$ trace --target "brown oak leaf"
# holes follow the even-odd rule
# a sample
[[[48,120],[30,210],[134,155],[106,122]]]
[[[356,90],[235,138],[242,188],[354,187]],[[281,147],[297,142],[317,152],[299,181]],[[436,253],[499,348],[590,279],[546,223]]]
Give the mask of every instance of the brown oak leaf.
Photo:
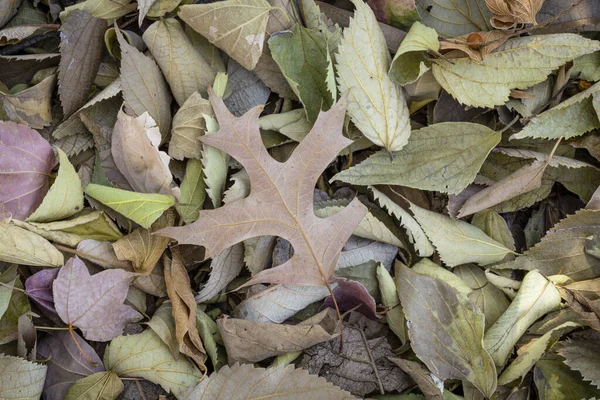
[[[342,98],[330,111],[321,113],[309,134],[305,137],[285,163],[278,162],[269,155],[262,141],[259,129],[258,118],[264,107],[254,107],[239,119],[229,112],[223,102],[211,92],[210,99],[221,129],[215,134],[202,136],[202,142],[228,153],[244,166],[250,178],[251,191],[249,196],[216,209],[201,211],[198,220],[191,225],[162,229],[157,234],[174,238],[181,244],[192,244],[204,246],[208,257],[213,257],[229,247],[244,240],[259,236],[280,236],[292,243],[295,251],[294,256],[282,265],[257,273],[246,285],[261,283],[276,283],[319,286],[327,283],[327,279],[333,274],[340,251],[367,211],[366,207],[355,198],[345,209],[328,218],[318,218],[313,211],[313,192],[318,178],[331,161],[352,142],[341,134],[346,106],[346,97]]]

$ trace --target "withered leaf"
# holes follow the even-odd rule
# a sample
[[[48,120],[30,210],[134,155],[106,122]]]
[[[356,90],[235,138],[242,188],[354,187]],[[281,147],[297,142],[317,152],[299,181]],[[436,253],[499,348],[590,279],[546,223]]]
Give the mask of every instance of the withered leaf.
[[[204,136],[202,142],[228,153],[243,165],[248,173],[253,189],[248,197],[217,209],[204,211],[196,222],[185,227],[160,230],[158,234],[172,237],[182,243],[201,245],[206,247],[207,256],[212,257],[235,243],[257,236],[280,236],[291,242],[295,251],[294,256],[283,265],[257,273],[248,284],[264,282],[313,285],[322,286],[333,273],[339,253],[347,239],[366,213],[366,209],[356,198],[343,210],[329,218],[321,219],[315,216],[313,209],[313,190],[317,180],[323,169],[350,141],[340,134],[345,108],[345,97],[328,112],[320,114],[312,130],[298,146],[286,163],[278,163],[267,153],[259,133],[258,118],[262,108],[254,108],[240,118],[233,117],[220,99],[211,95],[211,101],[221,128],[216,134]]]
[[[39,129],[49,125],[52,121],[52,114],[51,110],[52,104],[52,96],[56,81],[56,75],[54,74],[47,77],[36,85],[14,94],[8,94],[3,97],[3,107],[9,119],[14,122],[27,125],[32,128]]]
[[[97,18],[82,10],[74,10],[70,14],[65,24],[60,28],[61,36],[61,60],[59,66],[59,94],[64,114],[67,118],[87,102],[88,94],[100,64],[104,45],[103,36],[107,26],[106,21]]]
[[[509,28],[516,24],[537,24],[536,15],[540,10],[545,0],[486,0],[486,5],[494,14],[490,21],[493,26],[500,29]]]

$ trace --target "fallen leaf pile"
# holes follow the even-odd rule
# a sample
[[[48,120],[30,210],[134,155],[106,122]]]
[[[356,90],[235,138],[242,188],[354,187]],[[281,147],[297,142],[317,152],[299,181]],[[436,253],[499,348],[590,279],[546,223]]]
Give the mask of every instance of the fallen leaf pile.
[[[233,400],[238,399],[525,400],[600,399],[600,4],[593,0],[0,0],[0,399],[146,399]]]

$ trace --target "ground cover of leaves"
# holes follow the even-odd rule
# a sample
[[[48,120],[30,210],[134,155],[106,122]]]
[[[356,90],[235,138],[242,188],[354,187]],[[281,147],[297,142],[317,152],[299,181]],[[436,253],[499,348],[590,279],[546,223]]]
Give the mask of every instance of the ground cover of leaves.
[[[0,399],[214,399],[561,400],[600,399],[600,3],[595,0],[136,0],[0,0]]]

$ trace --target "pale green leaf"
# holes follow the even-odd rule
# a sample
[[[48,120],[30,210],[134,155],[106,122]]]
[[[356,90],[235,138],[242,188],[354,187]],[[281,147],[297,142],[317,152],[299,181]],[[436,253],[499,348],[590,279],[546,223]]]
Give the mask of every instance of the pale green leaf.
[[[379,263],[376,270],[376,274],[383,306],[387,308],[386,320],[391,330],[396,334],[404,345],[408,339],[407,335],[406,320],[400,304],[400,300],[398,294],[398,289],[395,282],[383,264]]]
[[[302,0],[297,3],[306,27],[321,34],[327,43],[329,52],[333,53],[336,51],[342,36],[342,29],[336,24],[335,24],[321,12],[320,8],[314,0]],[[334,92],[334,98],[336,97]]]
[[[434,75],[443,88],[461,103],[469,106],[493,108],[508,101],[511,89],[526,89],[544,80],[554,69],[575,58],[596,51],[600,49],[600,42],[587,39],[575,34],[564,33],[560,34],[528,36],[510,39],[495,51],[487,55],[483,61],[475,61],[467,57],[449,60],[437,59],[432,67]],[[519,64],[519,68],[514,67]]]
[[[285,32],[270,36],[269,45],[273,59],[276,61],[288,82],[304,106],[309,121],[314,122],[321,110],[326,111],[331,107],[334,101],[332,94],[328,89],[326,81],[327,80],[329,63],[328,58],[329,53],[325,39],[316,32],[301,26],[297,24],[292,32]]]
[[[496,369],[490,356],[483,346],[484,324],[484,315],[475,305],[453,287],[441,280],[429,276],[418,274],[404,266],[400,268],[398,282],[400,300],[409,324],[409,335],[412,347],[416,354],[439,379],[466,379],[488,398],[496,391]],[[431,335],[432,330],[437,335]]]
[[[198,217],[201,209],[206,197],[206,187],[202,172],[203,166],[201,161],[196,159],[190,159],[187,161],[185,174],[181,184],[181,198],[180,203],[175,206],[182,219],[187,224],[194,222]]]
[[[471,220],[471,224],[477,227],[493,239],[502,244],[507,248],[513,251],[516,250],[513,236],[504,218],[496,212],[491,210],[487,210],[476,213]]]
[[[13,265],[1,273],[0,274],[0,281],[6,285],[0,285],[0,321],[9,306],[10,299],[12,295],[14,286],[18,276],[17,273],[17,266]]]
[[[503,367],[513,351],[513,347],[525,332],[537,319],[559,307],[561,300],[560,295],[555,286],[537,271],[531,271],[526,275],[516,296],[503,314],[487,331],[484,338],[485,347],[498,367]]]
[[[447,216],[429,211],[412,204],[410,209],[432,243],[440,255],[441,260],[447,265],[452,267],[471,262],[485,265],[494,263],[503,260],[506,255],[512,253],[508,248],[488,236],[478,228],[466,222],[459,220],[454,220]]]
[[[138,24],[141,28],[141,26],[144,20],[150,9],[157,0],[140,0],[137,2],[137,6],[139,13],[138,20]]]
[[[50,222],[64,219],[72,216],[83,209],[83,191],[79,177],[68,157],[60,148],[56,148],[59,155],[59,160],[60,164],[56,180],[44,198],[40,206],[27,219],[28,222]]]
[[[491,30],[492,28],[489,21],[493,14],[489,10],[486,5],[484,0],[416,0],[417,8],[422,21],[426,25],[433,28],[439,33],[444,36],[458,36],[474,32]]]
[[[573,96],[565,101],[533,118],[521,131],[511,136],[511,139],[522,139],[526,138],[545,139],[556,139],[560,137],[569,138],[582,135],[587,132],[600,127],[600,121],[598,120],[597,109],[600,108],[599,104],[598,92],[600,88],[599,82],[586,90]]]
[[[173,123],[169,145],[168,154],[175,159],[180,160],[184,158],[192,158],[201,159],[201,154],[202,146],[200,142],[200,137],[206,132],[206,121],[203,115],[214,115],[209,101],[205,99],[198,93],[193,93],[180,108],[175,115],[173,119]]]
[[[165,77],[178,104],[182,106],[193,93],[198,92],[203,96],[207,96],[207,88],[212,84],[215,77],[215,72],[207,62],[196,50],[184,32],[179,21],[173,18],[159,20],[146,29],[143,35],[143,39]]]
[[[570,369],[561,359],[542,359],[536,363],[533,376],[535,385],[540,399],[547,400],[581,399],[592,400],[600,398],[600,391],[593,386],[584,381],[580,373]]]
[[[98,372],[75,381],[68,390],[65,400],[114,400],[124,390],[124,386],[118,375],[111,371],[106,371],[102,372]]]
[[[600,52],[595,52],[577,58],[573,60],[573,66],[570,71],[571,76],[578,76],[582,79],[594,82],[600,80]]]
[[[304,110],[300,109],[296,109],[282,113],[266,115],[259,118],[259,123],[261,130],[269,130],[278,132],[295,141],[299,142],[309,133],[312,126],[307,119]]]
[[[535,364],[546,352],[552,348],[562,335],[571,331],[580,326],[579,324],[572,322],[567,322],[550,330],[540,337],[532,340],[528,343],[520,347],[517,351],[518,357],[511,362],[498,378],[499,385],[506,385],[516,380],[525,376]]]
[[[483,125],[464,122],[447,122],[432,125],[413,132],[407,145],[399,151],[390,154],[384,151],[376,153],[361,163],[337,174],[333,179],[349,183],[361,185],[389,184],[407,186],[419,189],[439,191],[456,195],[474,181],[475,177],[489,153],[500,142],[501,134]]]
[[[188,5],[181,6],[178,14],[180,18],[216,46],[220,48],[244,67],[249,70],[253,70],[262,54],[269,11],[273,8],[266,0],[227,0],[213,3]]]
[[[243,243],[237,243],[223,251],[212,259],[211,264],[211,272],[208,280],[200,292],[195,298],[197,303],[201,303],[206,301],[217,295],[226,288],[228,284],[236,278],[241,271],[244,265],[244,247]]]
[[[45,239],[34,233],[5,222],[0,222],[0,261],[25,265],[39,266],[58,267],[62,266],[64,263],[63,255]]]
[[[215,208],[221,206],[222,197],[227,181],[229,157],[226,153],[211,146],[203,145],[202,156],[202,170],[204,177],[204,181],[206,185],[206,191]],[[215,134],[218,130],[218,122],[211,116],[207,115],[203,115],[206,122],[206,134]]]
[[[425,54],[428,50],[439,51],[440,46],[437,33],[434,29],[427,27],[419,22],[415,22],[401,43],[399,48],[394,57],[391,64],[389,73],[392,80],[401,85],[406,85],[414,82],[427,71],[430,69],[430,63]]]
[[[361,0],[353,0],[356,10],[349,27],[344,30],[344,36],[338,48],[335,65],[338,75],[338,87],[341,94],[349,90],[347,112],[358,129],[373,143],[390,151],[398,151],[407,144],[410,132],[409,110],[401,90],[389,77],[390,57],[383,34],[371,9]]]
[[[546,276],[558,274],[565,275],[576,281],[592,279],[600,275],[600,259],[584,252],[587,237],[600,233],[600,211],[590,210],[581,210],[574,214],[569,216],[561,221],[548,231],[541,241],[515,260],[494,266],[493,268],[506,269],[538,270]]]
[[[153,330],[148,329],[140,334],[120,336],[112,340],[110,344],[106,349],[104,356],[104,365],[106,369],[115,373],[120,377],[138,377],[160,385],[163,389],[177,397],[181,397],[188,389],[200,380],[202,373],[182,354],[174,357],[168,347]]]
[[[466,298],[472,291],[471,287],[457,275],[445,268],[425,258],[420,260],[419,262],[412,266],[411,270],[416,273],[434,278],[443,281],[455,289],[458,293]]]
[[[352,400],[354,396],[328,382],[324,378],[313,375],[309,375],[307,371],[302,369],[296,369],[293,365],[279,366],[267,369],[255,367],[251,364],[236,364],[232,366],[225,366],[217,372],[206,378],[197,386],[187,394],[187,400],[240,400],[244,399],[277,398],[291,400],[323,399],[332,400]]]
[[[148,11],[147,16],[156,19],[164,17],[168,13],[172,12],[183,0],[158,0],[154,2]]]
[[[81,4],[81,9],[86,11],[95,17],[108,20],[116,19],[130,13],[136,9],[136,4],[131,2],[133,0],[87,0],[83,3],[78,3],[77,6]],[[61,19],[64,19],[61,12]]]
[[[163,212],[175,204],[175,198],[169,195],[140,193],[94,184],[89,184],[85,189],[85,193],[95,199],[145,228],[149,228],[153,222],[161,216]]]
[[[40,398],[44,385],[47,369],[46,365],[30,362],[22,358],[9,356],[10,355],[0,354],[0,398],[8,400],[36,400]]]

